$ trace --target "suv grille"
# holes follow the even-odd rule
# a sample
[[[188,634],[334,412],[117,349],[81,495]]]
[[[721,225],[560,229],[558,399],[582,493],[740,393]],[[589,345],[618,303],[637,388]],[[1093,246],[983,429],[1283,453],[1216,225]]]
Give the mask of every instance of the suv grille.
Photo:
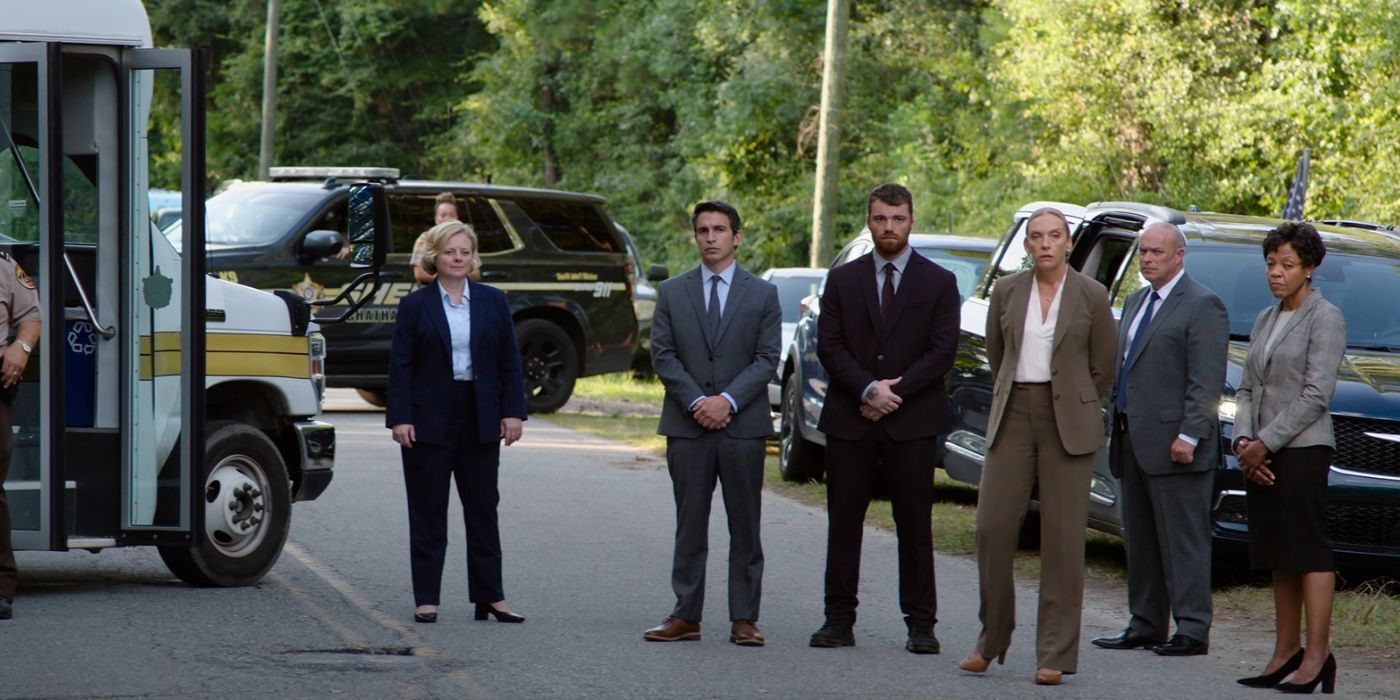
[[[1333,461],[1337,466],[1352,470],[1391,476],[1400,476],[1400,443],[1367,436],[1367,432],[1400,436],[1400,422],[1355,418],[1333,415],[1334,438],[1338,447]]]
[[[1326,513],[1328,537],[1334,547],[1341,545],[1381,548],[1400,548],[1400,509],[1393,506],[1353,504],[1329,504]],[[1246,498],[1242,495],[1231,495],[1223,498],[1214,513],[1215,520],[1222,523],[1235,524],[1247,522]]]

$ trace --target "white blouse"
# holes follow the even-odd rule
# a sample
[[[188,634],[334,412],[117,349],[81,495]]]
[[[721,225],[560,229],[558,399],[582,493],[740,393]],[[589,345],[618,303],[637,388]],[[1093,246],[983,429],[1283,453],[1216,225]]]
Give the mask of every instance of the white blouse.
[[[1014,376],[1014,382],[1041,383],[1051,381],[1051,361],[1054,333],[1066,280],[1062,278],[1043,322],[1041,318],[1041,306],[1037,282],[1032,275],[1023,329],[1023,337]]]

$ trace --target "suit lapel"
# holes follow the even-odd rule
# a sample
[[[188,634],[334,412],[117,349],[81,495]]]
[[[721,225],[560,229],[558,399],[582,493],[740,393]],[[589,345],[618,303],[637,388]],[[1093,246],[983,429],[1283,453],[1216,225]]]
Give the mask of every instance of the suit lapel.
[[[1118,343],[1120,363],[1126,364],[1127,360],[1124,356],[1128,348],[1128,329],[1135,318],[1151,287],[1146,287],[1138,290],[1133,293],[1125,304],[1124,310],[1120,318],[1118,337]]]
[[[876,278],[874,268],[873,252],[860,257],[848,264],[861,266],[861,273],[857,275],[861,297],[864,301],[869,317],[872,321],[872,328],[880,330],[882,320],[878,299],[875,289]]]
[[[484,334],[483,325],[486,319],[485,300],[483,295],[478,293],[479,290],[473,289],[474,283],[467,281],[470,335],[469,346],[470,357],[474,359],[479,356],[478,349],[482,338]]]
[[[736,267],[726,301],[723,305],[718,333],[714,341],[714,346],[722,338],[737,310],[738,306],[744,299],[753,276],[735,262]]]
[[[709,291],[705,287],[705,282],[707,275],[703,266],[697,266],[688,273],[689,278],[684,281],[683,288],[685,295],[689,298],[696,325],[700,327],[708,349],[713,350],[715,346],[715,339],[707,321],[705,305],[705,298]]]
[[[1010,293],[1010,302],[1007,308],[1006,317],[1010,323],[1009,336],[1011,341],[1010,348],[1013,356],[1018,357],[1023,341],[1026,314],[1030,312],[1028,298],[1029,294],[1028,285],[1034,285],[1033,272],[1028,272],[1014,280]],[[998,318],[993,322],[1001,322]]]
[[[435,282],[430,288],[429,298],[425,300],[426,309],[432,325],[437,332],[442,342],[446,355],[450,360],[452,351],[451,346],[451,334],[442,303],[443,288]]]
[[[1189,278],[1184,275],[1173,288],[1171,294],[1159,304],[1158,308],[1154,310],[1152,318],[1146,328],[1142,330],[1143,336],[1141,343],[1137,343],[1137,352],[1125,360],[1130,368],[1146,348],[1147,343],[1155,332],[1179,305],[1186,292]],[[1143,299],[1146,300],[1149,291],[1144,291]]]
[[[1052,347],[1052,355],[1058,348],[1066,334],[1068,326],[1077,313],[1081,302],[1081,296],[1078,285],[1078,281],[1073,270],[1068,270],[1062,283],[1060,306],[1058,310],[1056,325],[1053,336]]]

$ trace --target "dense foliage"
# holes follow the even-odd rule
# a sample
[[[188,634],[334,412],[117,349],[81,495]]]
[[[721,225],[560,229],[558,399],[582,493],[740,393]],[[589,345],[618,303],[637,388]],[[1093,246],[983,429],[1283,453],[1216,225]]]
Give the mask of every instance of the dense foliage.
[[[861,226],[865,191],[886,179],[904,182],[914,191],[919,229],[999,235],[1015,207],[1034,198],[1073,201],[1127,199],[1242,213],[1279,215],[1300,149],[1314,149],[1307,215],[1400,222],[1400,184],[1391,171],[1400,158],[1400,0],[853,0],[842,141],[839,240]],[[807,264],[826,3],[807,0],[283,0],[276,160],[279,164],[392,165],[414,176],[554,187],[604,194],[616,219],[636,235],[646,256],[683,268],[693,260],[686,223],[687,207],[702,198],[723,197],[740,207],[749,239],[742,259],[751,267]],[[210,181],[253,177],[256,170],[265,4],[150,0],[159,43],[211,47]]]

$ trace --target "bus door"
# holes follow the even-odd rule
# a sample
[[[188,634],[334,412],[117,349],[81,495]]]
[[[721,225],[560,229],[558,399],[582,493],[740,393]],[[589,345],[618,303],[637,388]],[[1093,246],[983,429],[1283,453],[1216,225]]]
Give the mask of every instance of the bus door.
[[[203,457],[203,401],[205,370],[204,192],[203,97],[202,76],[194,64],[199,54],[179,49],[125,49],[121,54],[122,195],[124,206],[122,256],[112,256],[115,277],[121,280],[122,310],[118,335],[123,351],[122,380],[132,390],[122,395],[122,462],[121,544],[189,545],[203,529],[201,520],[216,509],[204,508]],[[155,227],[150,216],[149,190],[154,187],[180,191],[182,222],[180,240],[169,241]]]

